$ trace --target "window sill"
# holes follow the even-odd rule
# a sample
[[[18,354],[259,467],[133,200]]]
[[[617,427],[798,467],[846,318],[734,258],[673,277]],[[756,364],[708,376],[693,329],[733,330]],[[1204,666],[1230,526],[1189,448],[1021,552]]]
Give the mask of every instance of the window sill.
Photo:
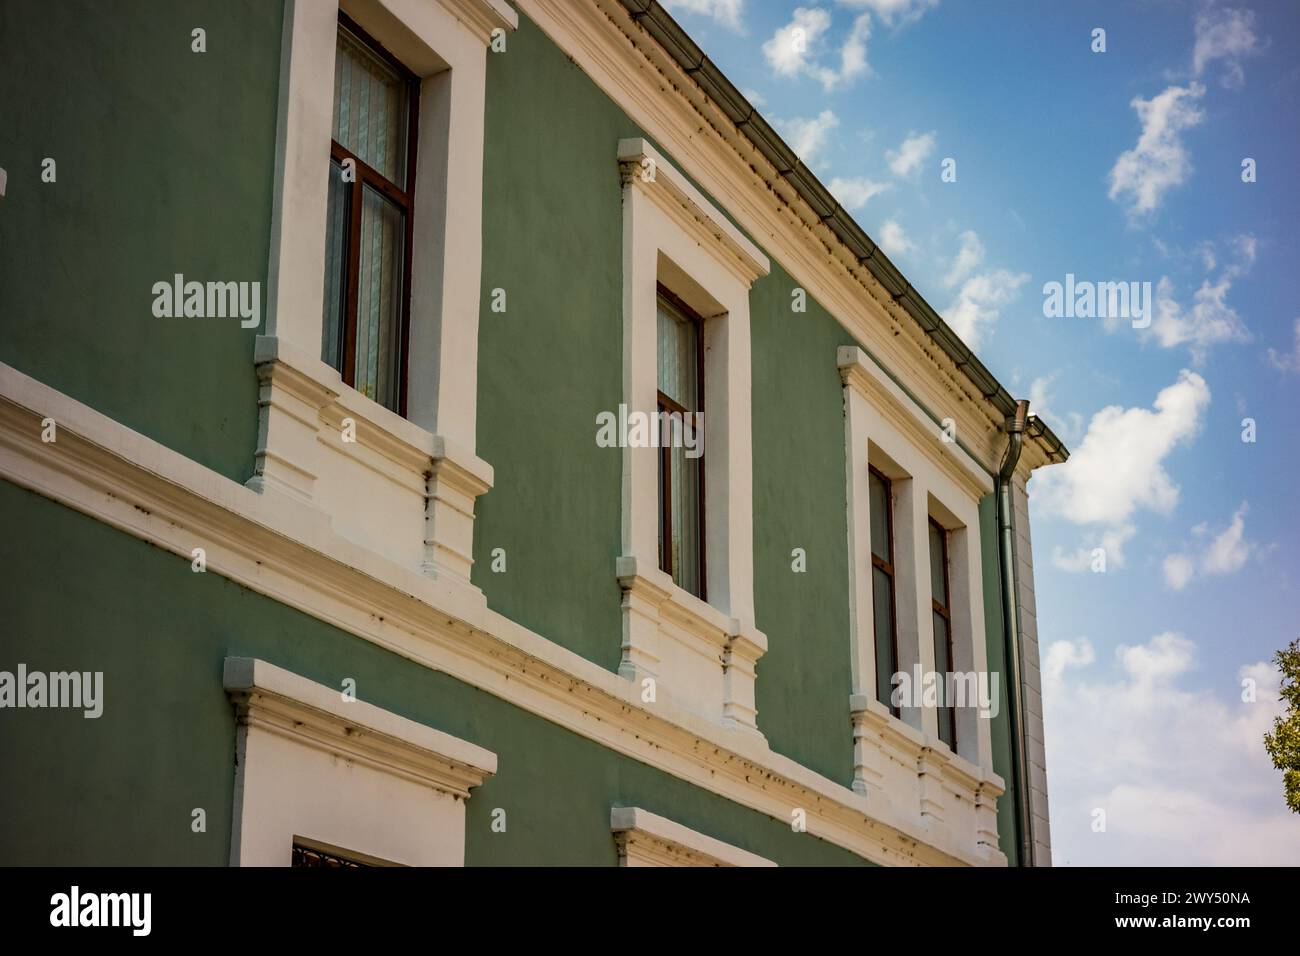
[[[751,624],[729,616],[678,586],[659,567],[648,567],[633,556],[623,556],[617,559],[616,575],[623,592],[623,642],[619,675],[643,686],[653,686],[656,700],[664,695],[678,705],[726,725],[757,732],[754,690],[756,661],[767,651],[767,637]]]
[[[468,586],[472,561],[474,501],[493,486],[492,467],[472,453],[402,417],[344,384],[337,370],[280,339],[259,335],[255,355],[259,385],[259,432],[254,474],[247,485],[260,493],[282,493],[324,512],[337,532],[403,565],[434,577],[447,576]]]
[[[872,696],[856,694],[849,699],[854,738],[854,790],[867,796],[881,814],[921,825],[933,834],[934,841],[972,848],[977,855],[997,865],[1005,865],[1005,857],[998,847],[996,802],[1006,789],[1001,776],[954,753],[944,742],[903,722]]]

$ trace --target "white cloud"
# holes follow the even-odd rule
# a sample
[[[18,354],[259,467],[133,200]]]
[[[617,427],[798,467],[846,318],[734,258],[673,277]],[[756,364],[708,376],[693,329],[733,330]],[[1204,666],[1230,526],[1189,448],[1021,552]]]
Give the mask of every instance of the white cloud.
[[[1223,692],[1190,689],[1184,684],[1196,661],[1197,646],[1182,635],[1166,632],[1139,646],[1122,646],[1116,650],[1117,676],[1096,674],[1093,646],[1086,640],[1051,642],[1043,659],[1043,693],[1050,787],[1054,863],[1078,865],[1172,865],[1277,864],[1293,862],[1300,853],[1300,834],[1283,801],[1281,780],[1265,753],[1261,739],[1282,707],[1277,698],[1278,672],[1264,662],[1251,663],[1216,679]],[[1241,679],[1258,681],[1256,702],[1240,702]],[[1092,830],[1095,809],[1106,811],[1106,832]]]
[[[912,132],[903,141],[897,150],[889,150],[886,154],[891,172],[898,177],[906,177],[916,170],[934,151],[936,141],[934,132],[919,134]]]
[[[1191,581],[1195,573],[1195,564],[1192,558],[1185,554],[1177,553],[1166,556],[1163,563],[1163,572],[1167,586],[1176,591],[1181,590]]]
[[[864,14],[855,19],[839,51],[839,67],[826,66],[821,60],[821,51],[831,25],[831,14],[824,9],[797,7],[790,22],[776,30],[771,38],[763,44],[762,51],[768,63],[777,75],[792,78],[804,75],[814,78],[829,92],[869,72],[867,57],[867,42],[870,36],[870,15]]]
[[[1064,640],[1056,641],[1048,647],[1042,661],[1042,676],[1049,681],[1058,681],[1068,668],[1086,666],[1095,662],[1095,653],[1091,642],[1085,637],[1074,641]]]
[[[945,285],[951,287],[965,279],[983,260],[985,252],[983,245],[977,233],[972,230],[966,230],[960,235],[961,247],[948,274],[943,280]]]
[[[1210,391],[1201,375],[1183,369],[1177,381],[1159,392],[1153,408],[1107,406],[1092,417],[1083,441],[1066,462],[1045,471],[1036,492],[1045,509],[1078,524],[1094,523],[1115,526],[1125,524],[1139,507],[1167,514],[1177,503],[1179,490],[1164,468],[1164,460],[1176,445],[1191,438],[1200,427],[1202,417],[1210,401]]]
[[[1094,553],[1097,548],[1104,550],[1105,570],[1124,568],[1126,564],[1124,546],[1136,533],[1135,527],[1129,523],[1104,530],[1100,533],[1092,532],[1086,535],[1083,545],[1072,552],[1067,552],[1058,545],[1053,548],[1051,559],[1053,566],[1060,570],[1073,573],[1092,571],[1096,557]]]
[[[1167,348],[1186,344],[1190,345],[1193,362],[1198,365],[1204,362],[1209,346],[1225,342],[1242,342],[1250,340],[1250,334],[1235,309],[1225,301],[1232,283],[1224,278],[1212,284],[1207,278],[1194,295],[1191,309],[1185,309],[1174,297],[1172,284],[1168,277],[1162,277],[1157,284],[1155,296],[1155,311],[1150,332],[1161,346]]]
[[[839,126],[839,121],[836,115],[827,108],[815,117],[810,118],[772,119],[792,149],[807,165],[812,166],[819,159],[819,155],[828,142],[830,132]]]
[[[676,16],[683,12],[712,18],[719,23],[736,32],[743,32],[742,16],[744,11],[745,0],[663,0],[663,5]]]
[[[1148,333],[1164,348],[1189,345],[1193,362],[1199,365],[1204,361],[1211,346],[1226,342],[1245,342],[1251,339],[1250,333],[1237,312],[1226,300],[1235,280],[1249,271],[1257,255],[1258,242],[1253,235],[1240,235],[1231,240],[1233,259],[1212,282],[1207,276],[1194,294],[1191,308],[1185,308],[1174,298],[1173,285],[1168,276],[1162,276],[1156,286],[1154,316]],[[1204,243],[1201,247],[1201,259],[1208,268],[1213,268],[1218,261],[1212,244]]]
[[[1300,372],[1300,317],[1294,321],[1293,332],[1293,345],[1290,353],[1280,353],[1270,347],[1267,352],[1267,358],[1270,365],[1283,372]]]
[[[1057,371],[1047,375],[1037,377],[1031,381],[1028,392],[1031,412],[1048,422],[1052,427],[1068,444],[1072,445],[1082,438],[1084,431],[1083,415],[1075,410],[1062,414],[1057,411],[1051,391],[1051,386],[1057,376]]]
[[[843,5],[861,9],[865,8],[875,13],[880,20],[888,26],[903,26],[919,19],[929,10],[938,6],[940,0],[839,0]]]
[[[1205,92],[1204,85],[1192,83],[1187,87],[1171,86],[1150,100],[1135,97],[1130,104],[1137,113],[1143,129],[1134,148],[1120,154],[1110,173],[1109,198],[1127,197],[1130,215],[1146,214],[1156,209],[1166,191],[1185,182],[1191,171],[1191,163],[1180,136],[1182,132],[1199,124],[1205,116],[1194,104]]]
[[[1016,296],[1020,288],[1029,278],[1028,273],[1013,273],[1005,269],[974,275],[965,280],[953,301],[943,313],[943,318],[970,348],[977,349],[982,340],[985,330],[996,324],[1002,307],[1010,303]]]
[[[891,184],[877,182],[864,178],[848,178],[836,177],[831,179],[828,185],[829,190],[843,206],[851,210],[859,210],[873,197],[891,188]]]
[[[1202,571],[1207,574],[1228,574],[1239,570],[1246,562],[1253,548],[1253,544],[1245,540],[1244,531],[1244,517],[1248,510],[1247,502],[1243,502],[1234,514],[1230,524],[1212,540],[1202,557],[1201,564]]]
[[[1223,85],[1230,88],[1239,88],[1244,82],[1244,73],[1240,60],[1259,52],[1258,38],[1255,32],[1255,14],[1249,10],[1232,8],[1210,9],[1198,13],[1195,24],[1195,44],[1193,52],[1193,71],[1199,77],[1214,60],[1222,60],[1224,64]]]
[[[878,235],[878,244],[891,256],[895,256],[912,251],[915,247],[914,243],[907,237],[903,228],[895,219],[888,219],[881,225]]]

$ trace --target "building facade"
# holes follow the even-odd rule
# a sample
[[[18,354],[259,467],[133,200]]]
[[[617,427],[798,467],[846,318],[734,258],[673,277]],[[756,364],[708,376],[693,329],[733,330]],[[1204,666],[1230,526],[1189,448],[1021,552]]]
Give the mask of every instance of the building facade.
[[[254,0],[184,5],[20,2],[0,9],[0,69],[18,112],[0,128],[0,417],[0,555],[9,586],[0,659],[0,758],[10,777],[0,799],[0,862],[33,864],[1045,865],[1051,861],[1026,481],[1068,454],[1048,428],[1012,398],[677,25],[651,0]]]

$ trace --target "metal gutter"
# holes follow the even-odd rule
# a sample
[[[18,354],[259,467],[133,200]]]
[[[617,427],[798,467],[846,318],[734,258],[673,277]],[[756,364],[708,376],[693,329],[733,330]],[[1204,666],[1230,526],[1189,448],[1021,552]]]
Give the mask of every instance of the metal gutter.
[[[1029,764],[1023,700],[1019,606],[1016,568],[1015,517],[1012,481],[1030,423],[1027,399],[1017,402],[1016,413],[1007,421],[1008,445],[995,484],[1000,575],[1002,587],[1003,625],[1007,664],[1010,670],[1008,685],[1016,802],[1015,806],[1021,866],[1033,866],[1034,841],[1028,770]]]
[[[743,95],[656,0],[619,0],[633,21],[643,28],[704,91],[826,226],[873,276],[937,346],[947,355],[998,414],[994,417],[1014,418],[1019,404],[908,281],[891,261]],[[1050,461],[1064,461],[1068,454],[1058,437],[1041,419],[1031,418],[1029,436],[1043,443]]]

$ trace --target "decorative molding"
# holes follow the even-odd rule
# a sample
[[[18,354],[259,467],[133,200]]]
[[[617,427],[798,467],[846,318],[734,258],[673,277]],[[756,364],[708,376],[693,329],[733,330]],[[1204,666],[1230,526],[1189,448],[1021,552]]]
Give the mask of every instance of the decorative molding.
[[[295,841],[332,846],[362,859],[414,865],[464,865],[465,805],[471,790],[497,771],[495,753],[358,700],[345,701],[341,693],[258,659],[226,658],[223,684],[234,706],[237,725],[231,851],[232,866],[289,865]]]
[[[647,679],[654,681],[656,695],[666,692],[680,706],[731,727],[742,728],[757,734],[755,698],[756,663],[768,648],[766,636],[752,625],[730,617],[676,585],[669,576],[657,568],[642,567],[633,555],[618,558],[615,572],[623,594],[624,623],[620,674],[642,690]]]
[[[795,807],[807,812],[807,833],[879,863],[898,865],[984,865],[996,861],[945,835],[937,837],[918,824],[772,750],[758,734],[722,726],[665,701],[642,703],[638,687],[486,607],[481,594],[448,577],[430,578],[340,534],[318,510],[282,495],[259,495],[0,362],[0,477],[190,561],[194,547],[206,549],[208,574],[215,574],[407,659],[492,694],[521,709],[697,787],[786,823]],[[41,421],[50,416],[58,422],[57,442],[41,442]],[[400,861],[400,856],[374,852],[375,857]]]
[[[337,371],[286,342],[259,335],[255,352],[259,383],[259,439],[254,474],[247,486],[260,493],[282,492],[323,512],[342,532],[406,565],[432,575],[449,575],[468,586],[473,559],[473,520],[475,499],[492,487],[493,471],[488,464],[444,437],[437,437],[343,384]]]
[[[645,866],[706,867],[775,867],[773,861],[703,834],[663,817],[635,807],[616,807],[611,809],[611,826],[618,848],[620,866],[629,867]]]
[[[490,39],[493,31],[499,29],[510,31],[516,30],[518,25],[518,14],[503,0],[439,0],[451,13],[471,28],[480,41],[486,44]]]
[[[871,403],[875,411],[885,416],[904,434],[940,469],[964,491],[978,500],[993,492],[993,481],[988,472],[955,442],[943,441],[941,424],[934,422],[916,402],[902,390],[864,350],[856,346],[840,346],[837,351],[837,362],[844,384],[860,391]]]
[[[887,708],[869,695],[854,694],[850,703],[854,737],[854,789],[899,817],[917,822],[931,832],[936,842],[958,842],[989,864],[1006,866],[1006,859],[998,847],[996,801],[1006,790],[1002,778],[990,769],[981,768],[954,753],[933,735],[925,733],[894,717]]]
[[[340,692],[258,659],[233,657],[224,660],[223,685],[235,708],[239,725],[262,728],[296,742],[393,774],[466,801],[469,791],[497,772],[497,756],[488,750],[359,700],[345,703]]]
[[[747,286],[770,272],[770,260],[745,236],[664,157],[644,138],[631,138],[618,141],[618,157],[622,182],[644,190],[682,228],[695,236],[702,246],[719,245],[729,253],[728,263],[733,265],[738,276]]]

